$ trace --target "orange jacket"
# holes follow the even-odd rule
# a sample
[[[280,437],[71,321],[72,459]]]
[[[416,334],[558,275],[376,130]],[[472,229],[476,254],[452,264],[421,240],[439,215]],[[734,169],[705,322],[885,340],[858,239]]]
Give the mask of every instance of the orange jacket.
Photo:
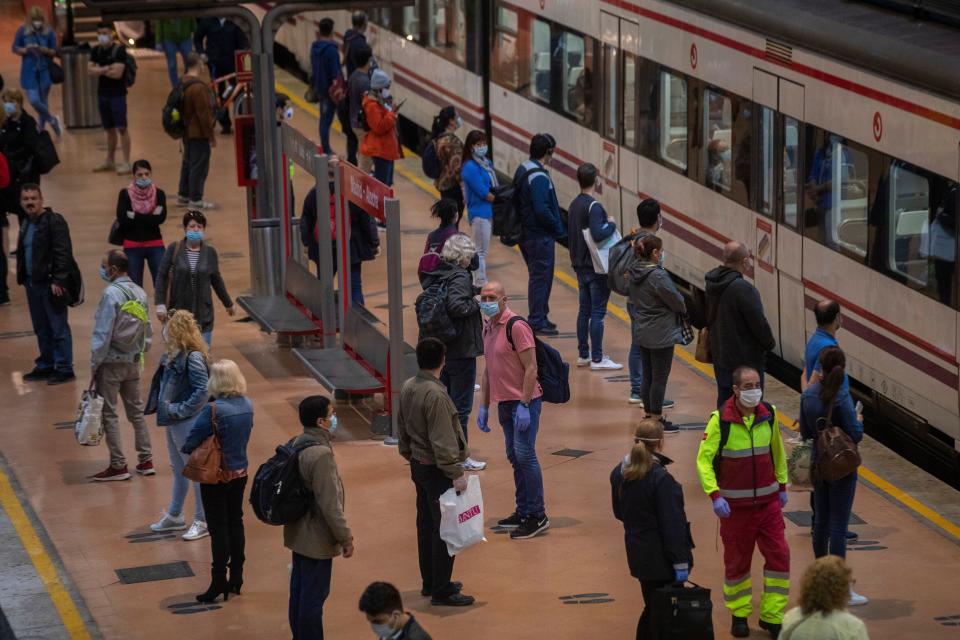
[[[397,116],[395,112],[389,111],[374,98],[367,94],[363,99],[362,106],[369,129],[359,150],[362,155],[389,160],[396,160],[402,157],[396,129]]]

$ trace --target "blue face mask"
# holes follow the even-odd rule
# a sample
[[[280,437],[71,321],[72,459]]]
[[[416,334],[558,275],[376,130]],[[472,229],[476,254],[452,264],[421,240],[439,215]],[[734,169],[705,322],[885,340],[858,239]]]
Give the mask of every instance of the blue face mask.
[[[149,178],[143,178],[141,179],[136,179],[135,182],[136,186],[141,189],[145,189],[151,186],[153,180]]]
[[[485,146],[478,146],[474,148],[474,155],[480,158],[485,158],[488,152],[488,147],[484,145]]]
[[[11,102],[3,102],[3,108],[6,115],[11,116],[15,114],[16,110],[16,104]]]
[[[480,301],[480,309],[483,314],[489,318],[490,318],[500,313],[499,302],[497,301]]]
[[[202,241],[203,237],[203,231],[189,230],[186,233],[186,240],[193,242],[198,242]]]
[[[99,273],[102,280],[108,283],[112,282],[109,276],[108,269],[101,264]]]
[[[338,420],[335,414],[329,419],[330,423],[328,430],[332,435],[336,430],[338,426]]]

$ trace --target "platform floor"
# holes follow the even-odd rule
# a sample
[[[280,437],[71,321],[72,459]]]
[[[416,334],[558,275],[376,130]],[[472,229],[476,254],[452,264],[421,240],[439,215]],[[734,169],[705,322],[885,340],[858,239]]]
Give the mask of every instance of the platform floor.
[[[5,414],[0,447],[6,465],[1,474],[15,478],[21,491],[8,493],[37,517],[16,520],[48,538],[47,547],[30,547],[35,568],[47,567],[47,588],[64,623],[43,637],[161,639],[174,637],[237,638],[289,638],[286,616],[289,554],[283,547],[281,531],[247,517],[247,568],[243,595],[212,607],[190,606],[208,583],[209,542],[146,535],[169,498],[170,477],[162,429],[151,428],[158,476],[96,485],[86,479],[106,465],[106,449],[77,447],[70,428],[80,392],[90,380],[86,367],[93,314],[100,289],[97,270],[123,178],[89,172],[104,151],[100,131],[70,131],[59,144],[63,164],[43,181],[45,201],[69,219],[76,254],[88,285],[88,302],[71,313],[78,382],[54,388],[21,382],[36,353],[22,288],[12,287],[13,305],[0,309],[0,389]],[[414,493],[408,469],[395,450],[370,438],[363,406],[341,406],[335,453],[346,492],[346,515],[355,535],[356,556],[334,561],[333,586],[324,614],[328,638],[367,638],[372,634],[356,603],[363,588],[374,579],[396,583],[407,606],[435,638],[631,638],[641,609],[640,589],[627,570],[621,526],[611,515],[608,474],[630,447],[632,428],[642,411],[627,404],[626,370],[602,373],[573,369],[571,404],[545,407],[538,444],[552,529],[540,538],[517,542],[489,530],[488,541],[458,557],[454,574],[478,603],[466,609],[437,609],[419,595],[414,518]],[[938,525],[921,517],[889,492],[907,478],[920,489],[938,486],[921,473],[867,444],[864,465],[878,466],[883,492],[861,481],[853,512],[865,522],[854,527],[862,540],[848,552],[859,590],[872,601],[853,612],[865,619],[872,638],[953,638],[960,634],[960,547],[949,531],[960,531],[946,515]],[[300,431],[295,406],[303,396],[322,392],[292,355],[251,323],[229,319],[218,303],[213,356],[237,361],[245,373],[256,414],[249,455],[253,467],[268,457],[275,446]],[[686,428],[667,440],[666,453],[677,461],[670,470],[683,484],[696,547],[693,580],[714,590],[716,637],[728,638],[729,617],[722,606],[722,566],[717,522],[696,480],[694,457],[714,392],[708,368],[693,366],[688,355],[679,354],[667,393],[678,404],[669,417]],[[222,206],[209,214],[208,238],[218,248],[228,288],[234,297],[249,288],[245,200],[235,181],[232,138],[220,136],[206,195]],[[162,58],[141,59],[139,78],[129,97],[134,156],[150,159],[158,185],[173,195],[179,167],[179,147],[160,130],[159,113],[168,89]],[[412,302],[417,291],[415,271],[426,233],[434,226],[427,214],[432,197],[424,187],[415,157],[398,166],[396,189],[402,203],[406,336],[417,335]],[[513,511],[513,481],[498,428],[484,435],[470,425],[472,456],[490,462],[481,479],[489,524]],[[551,341],[570,361],[576,358],[574,327],[577,299],[562,250],[551,305],[562,334]],[[518,252],[494,243],[489,261],[491,276],[505,282],[513,309],[525,314],[526,271]],[[117,569],[175,563],[195,576],[128,584],[120,582]],[[787,522],[794,580],[792,607],[800,575],[813,556],[808,528]],[[383,260],[363,265],[367,306],[385,320],[386,282]],[[607,318],[606,352],[625,364],[629,329],[615,311]],[[934,516],[956,507],[957,493],[940,488],[923,498]],[[0,607],[29,606],[15,583],[0,583]],[[11,86],[18,76],[17,61],[6,50],[0,56],[0,70]],[[797,395],[773,384],[767,395],[790,412]],[[21,559],[18,536],[3,536],[0,557]],[[10,42],[19,18],[8,14],[0,24],[0,40]],[[791,493],[787,512],[808,511],[807,493]],[[300,107],[294,124],[315,133],[316,118]],[[281,72],[278,80],[295,96],[302,95],[302,86]],[[164,229],[168,241],[178,236],[180,226],[172,213]],[[148,355],[147,374],[157,364],[159,347]],[[132,432],[126,429],[123,443],[132,457]],[[757,555],[753,578],[758,582],[762,563]],[[58,88],[50,101],[61,112]],[[13,502],[0,500],[10,519]],[[335,135],[334,146],[342,152],[343,138]],[[297,194],[307,192],[298,175]]]

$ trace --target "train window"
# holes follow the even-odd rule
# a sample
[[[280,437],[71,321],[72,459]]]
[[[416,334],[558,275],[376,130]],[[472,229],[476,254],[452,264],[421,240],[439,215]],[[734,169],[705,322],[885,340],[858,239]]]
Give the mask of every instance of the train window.
[[[519,14],[517,10],[500,5],[497,9],[493,49],[493,66],[492,73],[494,81],[510,90],[517,91],[520,85],[520,70],[518,44],[519,22]]]
[[[630,53],[623,53],[623,100],[624,104],[623,121],[623,145],[632,149],[636,147],[636,118],[637,100],[636,96],[637,88],[636,78],[637,68],[637,57]]]
[[[868,221],[869,157],[867,153],[850,145],[841,136],[812,127],[807,128],[813,131],[813,138],[808,146],[808,154],[813,153],[808,163],[809,170],[805,187],[807,201],[806,226],[819,229],[819,240],[829,246],[865,262],[868,244]]]
[[[429,16],[431,23],[427,36],[426,45],[442,56],[453,62],[462,66],[466,65],[466,50],[467,38],[465,0],[429,0]]]
[[[410,41],[416,42],[420,43],[420,31],[419,6],[408,6],[402,8],[402,22],[400,35]]]
[[[783,222],[792,227],[796,228],[798,224],[799,191],[798,170],[800,158],[799,139],[799,123],[796,119],[785,116],[783,120],[783,160],[781,201],[783,205]]]
[[[604,45],[603,49],[604,55],[604,98],[603,135],[610,140],[617,141],[617,133],[618,85],[617,66],[619,50],[614,45]]]
[[[535,18],[533,22],[530,64],[530,97],[550,104],[551,98],[551,24]]]
[[[593,51],[592,40],[576,33],[564,32],[559,39],[559,44],[555,52],[561,59],[563,93],[562,98],[562,110],[582,123],[593,123],[593,102],[592,97],[593,73]]]
[[[660,101],[659,108],[660,136],[660,147],[659,151],[660,159],[685,172],[687,168],[687,83],[685,78],[665,70],[660,72]]]
[[[774,180],[775,176],[774,150],[775,144],[775,114],[773,110],[766,107],[760,107],[760,114],[760,193],[758,211],[762,214],[773,217],[774,207],[773,197],[775,190]]]
[[[725,195],[745,206],[750,206],[751,162],[751,130],[752,102],[726,95],[715,89],[706,89],[705,94],[703,120],[703,129],[706,139],[704,150],[705,158],[705,186]]]

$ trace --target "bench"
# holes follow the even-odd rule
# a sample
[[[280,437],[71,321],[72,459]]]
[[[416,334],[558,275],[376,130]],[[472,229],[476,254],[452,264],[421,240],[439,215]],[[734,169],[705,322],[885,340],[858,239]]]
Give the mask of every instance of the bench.
[[[321,311],[321,300],[322,290],[319,280],[304,266],[291,259],[287,259],[284,280],[284,295],[262,296],[239,296],[236,301],[265,332],[289,335],[314,335],[322,332]]]

